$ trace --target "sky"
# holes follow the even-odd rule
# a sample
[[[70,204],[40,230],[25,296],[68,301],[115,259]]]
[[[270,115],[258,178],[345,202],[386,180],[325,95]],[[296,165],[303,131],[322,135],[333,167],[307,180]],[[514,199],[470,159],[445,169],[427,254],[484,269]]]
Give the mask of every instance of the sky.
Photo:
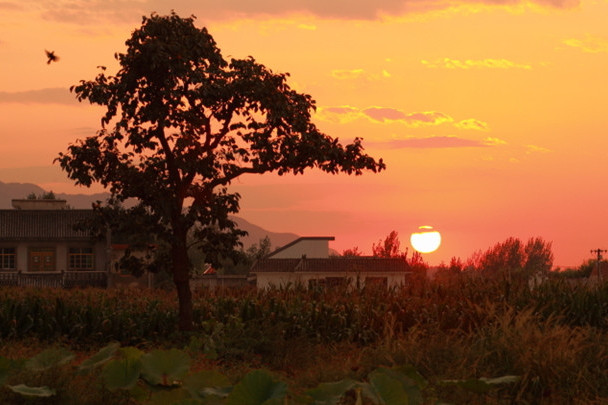
[[[313,119],[321,131],[346,142],[361,136],[366,153],[386,161],[387,169],[379,174],[367,173],[361,176],[329,175],[313,171],[300,176],[246,176],[232,184],[242,195],[240,216],[273,232],[291,232],[304,236],[335,236],[330,246],[339,251],[355,247],[370,255],[372,246],[395,229],[400,235],[402,249],[409,248],[409,235],[423,225],[432,226],[442,234],[442,247],[424,257],[431,265],[449,261],[452,256],[464,259],[510,237],[540,237],[552,243],[556,266],[575,266],[593,257],[589,250],[608,247],[607,177],[608,173],[608,0],[296,0],[227,1],[195,0],[0,0],[0,182],[31,182],[57,192],[94,193],[101,189],[76,188],[52,161],[72,143],[100,130],[101,107],[78,103],[68,87],[95,77],[101,64],[112,74],[118,69],[113,53],[125,51],[125,41],[149,13],[168,14],[173,10],[182,17],[196,16],[196,26],[207,27],[225,57],[244,58],[250,56],[276,72],[288,72],[290,87],[313,96],[318,107]],[[47,64],[45,50],[53,50],[60,59],[57,63]]]

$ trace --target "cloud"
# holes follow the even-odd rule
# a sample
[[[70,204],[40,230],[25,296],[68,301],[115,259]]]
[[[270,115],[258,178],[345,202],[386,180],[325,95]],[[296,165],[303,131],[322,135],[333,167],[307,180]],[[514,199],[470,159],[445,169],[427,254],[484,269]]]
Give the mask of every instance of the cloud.
[[[105,23],[112,25],[119,25],[123,23],[132,23],[139,20],[142,15],[150,15],[150,10],[155,10],[155,8],[149,8],[150,3],[163,3],[161,2],[151,2],[147,0],[141,1],[114,1],[109,3],[105,0],[57,0],[53,2],[39,2],[35,10],[40,12],[44,19],[83,26],[90,26]],[[166,13],[171,12],[168,9]]]
[[[412,148],[416,149],[439,148],[456,148],[479,147],[486,147],[491,146],[482,141],[468,139],[451,136],[434,136],[432,137],[411,137],[384,142],[368,142],[368,145],[388,149],[401,149]]]
[[[323,110],[329,112],[337,114],[355,114],[353,113],[359,114],[359,110],[356,108],[347,106],[344,106],[340,107],[327,107],[323,108]]]
[[[363,114],[373,121],[386,123],[389,122],[400,122],[412,127],[428,126],[433,125],[439,125],[444,123],[454,121],[451,117],[443,113],[434,111],[426,112],[419,112],[407,114],[397,109],[377,107],[371,107],[361,110]]]
[[[18,92],[4,92],[0,91],[0,103],[14,103],[31,104],[35,103],[40,104],[53,104],[74,105],[78,105],[78,102],[74,95],[71,94],[67,88],[47,88],[45,89],[33,90]]]
[[[578,5],[581,0],[416,0],[378,0],[374,1],[364,0],[311,0],[301,1],[267,0],[248,1],[236,0],[198,0],[197,4],[201,10],[205,10],[205,18],[234,18],[284,15],[289,14],[306,14],[325,19],[354,20],[377,20],[385,18],[429,11],[446,10],[461,6],[469,6],[473,7],[481,5],[506,7],[510,6],[517,7],[532,4],[548,8],[570,8]],[[178,0],[171,5],[178,11],[182,5],[192,11],[194,0]],[[160,0],[153,0],[150,4],[166,4]]]
[[[81,25],[103,22],[112,24],[129,23],[143,15],[148,15],[152,9],[161,14],[168,14],[172,9],[184,16],[195,13],[204,24],[208,21],[231,20],[254,18],[273,18],[296,14],[307,15],[323,19],[352,20],[380,20],[389,17],[397,17],[417,13],[464,8],[475,8],[481,6],[519,8],[534,5],[546,8],[564,9],[576,7],[580,4],[580,0],[379,0],[375,1],[363,0],[311,0],[301,1],[267,0],[248,1],[238,0],[175,0],[171,2],[164,0],[125,0],[108,2],[107,0],[57,0],[52,2],[48,1],[27,3],[32,10],[40,13],[47,19]],[[0,9],[13,9],[20,6],[22,2],[6,0],[0,3]]]
[[[353,107],[347,106],[342,106],[340,107],[321,107],[317,109],[316,117],[322,120],[334,123],[338,123],[342,124],[354,121],[362,116],[359,109]]]
[[[607,39],[589,35],[588,35],[583,39],[567,39],[562,42],[568,46],[581,49],[584,53],[608,53],[608,41]]]
[[[317,26],[313,24],[312,24],[301,23],[297,25],[298,27],[299,28],[305,30],[313,31],[317,30]]]
[[[401,111],[397,109],[391,108],[375,107],[371,107],[365,109],[361,111],[362,113],[373,121],[382,122],[386,122],[403,120],[406,118],[406,114]]]
[[[337,79],[344,80],[350,80],[359,78],[364,74],[364,70],[362,69],[353,69],[349,70],[341,69],[336,69],[331,72],[331,76]]]
[[[444,58],[433,61],[422,60],[421,63],[430,68],[461,69],[467,70],[470,69],[523,69],[527,70],[532,69],[531,65],[517,63],[504,59],[493,59],[489,58],[480,60],[461,60],[448,58]]]
[[[484,145],[491,146],[505,145],[508,143],[507,142],[501,139],[493,137],[488,137],[483,140]]]
[[[95,135],[98,131],[98,129],[91,127],[78,127],[71,129],[70,133],[77,136],[84,136],[86,137]]]
[[[405,121],[408,125],[416,127],[418,126],[433,125],[438,125],[449,122],[453,122],[453,118],[443,113],[431,111],[432,112],[425,112],[413,113],[406,115]]]
[[[391,75],[387,70],[382,70],[380,74],[373,74],[366,71],[362,69],[336,69],[331,71],[331,76],[336,79],[341,80],[352,80],[363,79],[373,81],[384,79],[391,77]]]
[[[551,150],[546,148],[535,145],[531,145],[531,144],[525,146],[526,150],[525,154],[542,153],[546,153],[551,152]]]
[[[453,122],[453,118],[446,114],[434,111],[406,113],[398,109],[385,107],[369,107],[364,109],[348,106],[341,106],[337,107],[320,107],[317,112],[317,117],[322,120],[337,123],[344,123],[351,122],[360,118],[365,118],[376,123],[400,123],[410,127],[419,127],[440,125],[446,123]]]
[[[469,130],[489,131],[489,127],[487,123],[476,119],[470,118],[472,119],[466,119],[454,124],[454,126],[460,129]]]
[[[22,10],[24,9],[23,5],[18,3],[19,2],[2,1],[1,3],[0,1],[0,10],[7,10],[9,11]]]

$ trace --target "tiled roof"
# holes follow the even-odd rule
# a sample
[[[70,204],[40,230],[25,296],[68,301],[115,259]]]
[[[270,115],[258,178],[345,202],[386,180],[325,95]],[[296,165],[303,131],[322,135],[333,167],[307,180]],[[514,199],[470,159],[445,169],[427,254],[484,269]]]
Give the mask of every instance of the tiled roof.
[[[74,209],[56,210],[14,210],[0,210],[0,241],[46,241],[53,240],[57,241],[62,240],[87,240],[91,238],[89,231],[78,231],[74,229],[74,225],[81,221],[94,215],[94,210],[78,210]]]
[[[319,258],[283,259],[274,259],[270,258],[260,260],[254,264],[251,270],[252,273],[271,272],[308,272],[331,273],[342,273],[351,272],[355,273],[366,272],[407,272],[410,268],[405,260],[398,258],[383,258],[363,256],[364,257],[341,257]]]

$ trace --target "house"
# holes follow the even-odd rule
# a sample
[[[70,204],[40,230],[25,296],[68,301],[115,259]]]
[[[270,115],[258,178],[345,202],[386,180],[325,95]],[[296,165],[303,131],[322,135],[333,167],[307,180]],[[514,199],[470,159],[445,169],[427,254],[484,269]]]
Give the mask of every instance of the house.
[[[94,215],[94,210],[69,209],[65,200],[26,199],[28,200],[12,200],[13,209],[0,210],[0,285],[47,286],[63,287],[90,286],[106,287],[109,264],[109,247],[106,240],[93,239],[88,231],[75,229],[75,225]]]
[[[366,256],[346,257],[329,255],[329,241],[333,241],[335,237],[302,237],[276,250],[252,265],[251,274],[256,276],[256,284],[258,288],[294,284],[330,286],[343,285],[362,285],[377,284],[385,286],[393,286],[404,284],[410,272],[407,262],[402,258],[383,258]]]

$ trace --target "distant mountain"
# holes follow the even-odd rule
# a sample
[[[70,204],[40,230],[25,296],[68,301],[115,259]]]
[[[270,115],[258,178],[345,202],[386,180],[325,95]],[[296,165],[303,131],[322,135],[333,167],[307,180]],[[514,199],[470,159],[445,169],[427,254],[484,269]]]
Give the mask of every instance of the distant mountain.
[[[267,236],[269,237],[271,244],[271,251],[283,246],[300,237],[298,235],[291,233],[282,233],[270,232],[239,217],[234,217],[234,219],[240,229],[247,231],[249,234],[241,239],[245,248],[255,244],[259,245],[259,241]]]
[[[13,199],[26,198],[29,194],[34,193],[37,195],[41,194],[46,191],[36,185],[28,183],[6,183],[0,182],[0,209],[7,209],[12,208],[11,201]]]
[[[6,183],[0,182],[0,209],[8,209],[12,208],[11,201],[13,199],[23,199],[33,193],[37,195],[40,195],[48,191],[32,183]],[[65,199],[70,207],[77,209],[90,209],[92,203],[99,200],[103,201],[110,196],[108,193],[100,193],[88,195],[84,194],[76,194],[54,193],[58,199]]]
[[[272,250],[285,245],[299,237],[298,235],[291,233],[279,233],[266,230],[239,217],[234,217],[234,219],[240,229],[248,232],[248,235],[242,238],[245,249],[254,244],[258,244],[260,240],[267,236],[270,238]],[[33,193],[39,195],[48,192],[35,184],[27,183],[4,183],[0,181],[0,209],[12,209],[11,199],[22,199]],[[87,209],[91,208],[91,204],[96,201],[103,201],[109,197],[109,193],[99,193],[90,195],[82,194],[74,194],[54,193],[58,199],[65,199],[68,205],[76,209]]]

